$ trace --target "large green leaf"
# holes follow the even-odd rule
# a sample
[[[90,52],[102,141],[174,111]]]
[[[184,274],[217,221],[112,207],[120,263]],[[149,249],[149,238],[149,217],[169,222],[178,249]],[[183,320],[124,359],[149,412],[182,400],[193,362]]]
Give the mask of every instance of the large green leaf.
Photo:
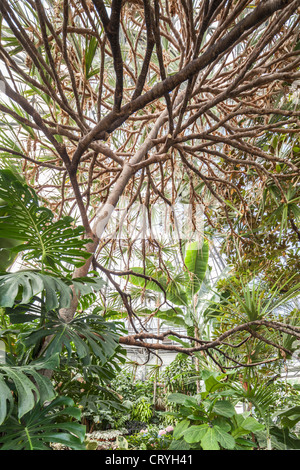
[[[188,420],[181,420],[176,426],[173,432],[173,437],[174,439],[178,439],[182,437],[183,433],[186,431],[190,424],[190,421]]]
[[[73,284],[76,294],[80,293],[85,295],[95,291],[99,291],[103,284],[103,280],[99,277],[90,277],[70,279],[34,271],[25,270],[14,273],[10,273],[0,276],[0,306],[12,308],[17,301],[20,304],[27,304],[37,295],[43,293],[45,300],[45,304],[46,312],[58,308],[69,308],[73,293],[71,286]]]
[[[265,428],[265,426],[257,421],[254,417],[249,416],[245,418],[242,414],[236,414],[235,417],[236,428],[232,431],[232,436],[236,439],[251,433],[257,433],[262,432]]]
[[[186,401],[188,397],[185,395],[181,393],[173,393],[169,395],[168,396],[168,401],[172,402],[173,403],[181,404],[185,404]]]
[[[179,450],[183,450],[185,451],[190,449],[190,447],[188,443],[184,440],[183,439],[179,440],[173,440],[170,445],[169,450],[177,451]]]
[[[177,273],[172,279],[168,279],[165,273],[157,269],[151,263],[147,266],[145,272],[143,267],[137,267],[131,268],[137,275],[130,275],[128,279],[134,285],[146,289],[161,293],[166,296],[166,299],[176,305],[184,306],[188,306],[191,298],[200,288],[204,280],[207,271],[209,252],[209,246],[206,239],[201,246],[198,242],[191,242],[187,247],[185,255],[185,266],[189,272]],[[173,314],[170,322],[178,326],[183,326],[184,321],[181,317]],[[150,278],[148,280],[142,277],[144,274]],[[165,315],[162,311],[160,315]]]
[[[195,425],[188,428],[183,434],[184,438],[187,442],[191,444],[196,443],[201,443],[203,450],[219,450],[219,445],[225,449],[232,450],[235,446],[235,440],[230,434],[226,432],[218,426],[210,426],[207,424],[200,425]]]
[[[218,436],[214,428],[208,427],[207,431],[201,439],[201,445],[204,451],[205,450],[219,450],[220,448],[217,437],[219,437]]]
[[[206,273],[208,265],[209,251],[209,244],[205,239],[202,245],[197,242],[193,242],[188,245],[186,250],[185,257],[185,265],[188,270],[189,278],[188,287],[188,291],[190,295],[192,295],[198,292],[204,280]]]
[[[274,439],[278,447],[276,446],[279,450],[300,450],[300,440],[297,435],[293,434],[294,433],[289,432],[288,428],[280,428],[275,426],[270,429],[272,439],[272,443],[274,446]]]
[[[156,313],[156,317],[162,320],[161,326],[165,325],[166,324],[170,325],[174,327],[186,327],[186,324],[184,319],[184,315],[183,311],[179,308],[177,307],[172,308],[174,309],[160,310]]]
[[[0,196],[5,202],[7,206],[1,208],[0,221],[0,237],[8,238],[21,241],[10,250],[15,254],[22,252],[25,260],[33,260],[40,263],[43,268],[49,268],[54,271],[60,268],[64,270],[68,269],[68,265],[78,266],[82,265],[91,255],[85,251],[85,246],[88,240],[79,238],[84,234],[84,227],[73,227],[73,219],[70,217],[66,217],[54,222],[54,214],[47,208],[40,206],[36,193],[30,187],[26,185],[17,178],[11,170],[0,170]]]
[[[241,426],[244,430],[255,433],[256,432],[262,431],[264,429],[264,425],[260,423],[254,418],[250,416],[246,418],[245,419],[241,424]]]
[[[71,420],[75,419],[80,420],[80,410],[74,406],[74,401],[67,397],[58,397],[46,406],[40,403],[33,409],[24,415],[20,421],[14,414],[9,417],[3,426],[0,426],[0,438],[1,450],[46,450],[50,448],[49,443],[58,443],[75,450],[85,450],[84,440],[85,436],[85,426]]]
[[[0,425],[3,423],[7,415],[10,414],[13,409],[13,405],[14,405],[12,393],[10,389],[7,385],[5,381],[0,372]]]
[[[9,237],[0,237],[0,272],[6,270],[12,264],[16,257],[16,253],[12,253],[12,248],[20,244],[20,240],[16,240]],[[7,203],[2,199],[0,199],[0,221],[3,216],[5,217],[6,213],[6,209]]]
[[[203,438],[206,434],[209,428],[209,424],[205,424],[201,425],[194,425],[189,427],[183,434],[185,440],[190,444],[195,443],[199,443]]]
[[[0,271],[4,271],[10,267],[15,259],[16,258],[16,254],[12,253],[12,249],[20,243],[19,241],[11,239],[12,238],[2,238],[4,237],[0,238]]]
[[[19,419],[35,407],[36,403],[39,401],[43,403],[54,398],[56,394],[49,378],[41,375],[38,371],[45,369],[54,370],[58,365],[59,359],[57,354],[46,360],[42,360],[34,361],[27,365],[20,366],[8,364],[0,364],[0,425],[4,422],[7,416],[11,414],[13,408],[12,391],[18,403],[17,411],[17,415]]]
[[[231,417],[235,415],[235,409],[231,402],[223,400],[217,400],[213,407],[213,412],[221,416],[230,418]]]
[[[215,432],[216,438],[219,443],[224,449],[231,450],[235,448],[236,443],[234,438],[228,433],[218,426],[214,426],[213,428]]]
[[[300,420],[300,406],[298,405],[292,407],[276,413],[276,416],[279,417],[283,426],[289,428],[293,428]]]
[[[98,41],[96,37],[91,37],[87,42],[86,48],[85,51],[85,74],[87,79],[91,77],[92,75],[96,73],[95,71],[91,70],[93,60],[97,51],[98,47]],[[99,74],[99,70],[98,68],[98,72]]]
[[[116,352],[119,345],[119,336],[115,323],[106,322],[102,317],[96,315],[76,316],[69,322],[64,321],[56,312],[50,312],[47,316],[47,320],[43,326],[39,328],[33,327],[31,331],[26,331],[22,336],[22,341],[26,348],[32,347],[46,337],[52,337],[45,352],[46,357],[50,357],[54,354],[59,354],[65,349],[67,350],[69,359],[74,351],[80,360],[84,360],[86,366],[90,361],[93,354],[100,359],[102,365],[106,363]]]
[[[221,389],[227,386],[226,383],[222,382],[221,383],[221,379],[226,376],[224,374],[220,374],[206,370],[202,370],[202,377],[204,381],[205,385],[206,392],[210,393],[214,392],[219,389]]]

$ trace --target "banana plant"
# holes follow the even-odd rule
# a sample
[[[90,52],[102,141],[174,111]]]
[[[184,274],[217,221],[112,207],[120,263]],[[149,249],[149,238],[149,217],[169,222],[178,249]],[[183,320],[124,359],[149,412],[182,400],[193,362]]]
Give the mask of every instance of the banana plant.
[[[67,397],[57,397],[45,406],[39,404],[25,414],[20,418],[14,413],[11,414],[4,425],[0,426],[0,444],[1,450],[47,450],[51,449],[51,444],[60,444],[65,446],[74,450],[86,450],[84,442],[85,436],[85,426],[78,423],[79,422],[64,421],[66,418],[80,420],[80,410],[74,406],[73,400]]]
[[[157,270],[156,266],[149,264],[145,274],[153,279],[151,280],[146,280],[142,277],[130,275],[128,280],[134,285],[158,293],[174,305],[175,307],[157,311],[156,316],[168,324],[176,327],[191,328],[194,330],[198,323],[195,308],[197,297],[203,288],[208,272],[209,246],[209,242],[205,239],[201,245],[199,242],[191,242],[186,247],[184,259],[185,271],[176,273],[171,281],[167,276],[165,272]],[[133,271],[142,275],[144,272],[143,268],[132,268]],[[179,340],[174,337],[175,341]]]
[[[184,261],[186,269],[184,273],[180,272],[175,274],[174,279],[169,279],[165,272],[158,270],[154,264],[148,264],[147,269],[145,274],[151,277],[154,280],[145,280],[144,278],[133,275],[129,275],[129,280],[133,285],[165,295],[167,300],[176,305],[187,307],[190,303],[193,297],[199,290],[205,278],[208,266],[209,248],[208,240],[204,240],[202,245],[197,242],[193,242],[187,245]],[[131,270],[142,275],[145,271],[140,267],[136,267]]]
[[[179,410],[175,412],[165,412],[176,417],[178,421],[173,433],[173,441],[170,447],[171,450],[186,450],[191,449],[214,450],[226,449],[227,450],[246,450],[253,449],[257,445],[252,441],[247,439],[251,433],[260,432],[264,430],[264,425],[260,423],[253,417],[248,414],[238,414],[235,409],[232,397],[230,382],[223,381],[225,374],[219,374],[204,369],[201,373],[203,384],[201,392],[195,396],[189,396],[179,393],[174,393],[168,396],[168,401],[177,404]]]
[[[184,259],[185,271],[176,273],[171,281],[168,282],[165,273],[158,271],[155,265],[150,265],[150,269],[146,269],[146,274],[157,281],[163,286],[167,300],[174,304],[166,309],[159,309],[155,316],[161,320],[161,327],[165,325],[175,328],[185,329],[189,336],[200,338],[204,335],[208,336],[210,333],[210,325],[214,322],[216,317],[222,316],[219,306],[226,301],[227,292],[219,292],[216,288],[217,283],[232,269],[230,266],[224,268],[216,278],[212,282],[209,278],[210,268],[208,263],[209,259],[209,240],[204,240],[202,246],[195,242],[188,244],[186,247]],[[136,286],[155,292],[162,294],[162,290],[154,280],[146,281],[140,277],[132,276],[129,277],[129,281]],[[190,347],[189,343],[178,338],[172,335],[169,338],[185,347]],[[144,308],[139,311],[139,315],[148,315],[152,313],[149,308]],[[133,268],[132,270],[141,274],[143,273],[143,268]]]

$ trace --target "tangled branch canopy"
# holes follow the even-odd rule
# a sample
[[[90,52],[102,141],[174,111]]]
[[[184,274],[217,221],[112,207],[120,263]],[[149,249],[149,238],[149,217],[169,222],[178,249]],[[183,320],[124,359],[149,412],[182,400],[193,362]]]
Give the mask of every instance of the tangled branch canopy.
[[[117,208],[121,197],[126,197],[128,208],[139,202],[145,209],[151,226],[151,209],[161,202],[171,207],[184,198],[193,209],[198,205],[202,207],[205,229],[220,237],[229,254],[237,248],[255,251],[262,237],[283,249],[300,239],[296,209],[292,206],[299,183],[300,79],[300,47],[299,26],[300,0],[168,0],[25,0],[18,2],[1,0],[0,75],[0,100],[1,123],[0,148],[2,160],[15,164],[56,216],[72,215],[84,226],[86,237],[92,240],[88,247],[91,257],[83,267],[76,269],[74,276],[85,276],[92,264],[105,272],[122,299],[129,315],[133,315],[130,299],[115,279],[118,263],[123,262],[124,272],[130,271],[130,259],[138,253],[143,257],[155,253],[162,269],[166,269],[164,248],[147,233],[142,240],[125,239],[126,250],[120,250],[120,241],[106,236],[105,229],[111,215],[108,208]],[[275,227],[259,232],[265,214],[269,224],[275,223]],[[287,216],[278,223],[271,216],[276,209]],[[76,307],[76,298],[73,306],[62,314],[68,319],[73,317]],[[115,267],[108,264],[117,252],[121,254]],[[134,225],[135,217],[127,218],[127,227]],[[131,337],[130,342],[141,344],[141,338]]]

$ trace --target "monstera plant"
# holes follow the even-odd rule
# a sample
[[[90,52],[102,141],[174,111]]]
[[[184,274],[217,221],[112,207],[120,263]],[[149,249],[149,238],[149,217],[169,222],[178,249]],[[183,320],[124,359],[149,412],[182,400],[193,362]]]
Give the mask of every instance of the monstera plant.
[[[60,309],[68,308],[74,294],[80,294],[82,299],[98,292],[105,282],[94,273],[90,277],[71,279],[70,266],[80,266],[89,256],[85,249],[88,240],[82,237],[83,228],[74,226],[74,221],[68,216],[55,222],[53,213],[47,208],[42,206],[36,193],[10,170],[0,170],[0,196],[1,200],[0,217],[0,337],[6,348],[6,361],[0,365],[0,449],[47,449],[53,443],[60,443],[74,449],[84,448],[84,427],[78,422],[80,411],[69,397],[58,397],[49,371],[58,371],[61,362],[76,361],[86,374],[89,367],[104,382],[112,377],[111,370],[118,366],[114,357],[121,352],[118,342],[119,337],[116,325],[105,321],[102,317],[92,314],[77,314],[69,324],[60,315]],[[22,270],[8,270],[17,256],[20,261]]]
[[[223,380],[225,376],[206,370],[202,372],[203,387],[200,394],[195,397],[189,396],[179,393],[174,393],[168,396],[169,401],[178,405],[178,411],[174,412],[168,412],[176,417],[178,421],[173,433],[173,441],[170,447],[173,450],[187,450],[191,449],[206,450],[218,450],[222,449],[231,450],[247,450],[257,447],[251,438],[255,433],[264,431],[264,425],[248,413],[242,414],[237,414],[234,404],[234,399],[230,383]]]

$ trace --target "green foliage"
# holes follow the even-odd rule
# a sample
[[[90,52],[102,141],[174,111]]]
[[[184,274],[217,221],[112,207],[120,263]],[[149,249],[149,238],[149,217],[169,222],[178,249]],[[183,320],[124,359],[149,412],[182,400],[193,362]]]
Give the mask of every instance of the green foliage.
[[[153,411],[152,406],[147,397],[140,397],[134,404],[131,411],[131,418],[137,420],[149,423],[149,422],[153,415]]]
[[[98,386],[96,391],[97,393],[93,393],[93,389],[96,386],[90,381],[86,381],[84,387],[81,388],[81,392],[78,398],[79,407],[82,411],[82,417],[85,423],[91,428],[99,430],[114,429],[125,429],[125,424],[130,418],[130,408],[128,407],[126,402],[122,402],[116,395],[103,387]]]
[[[276,426],[272,426],[270,430],[271,437],[272,449],[277,450],[300,450],[300,440],[297,434],[291,432],[286,428],[280,428]],[[265,445],[265,436],[259,435],[259,440],[262,445]]]
[[[74,227],[71,217],[55,222],[51,210],[40,206],[37,194],[10,171],[0,170],[0,196],[5,201],[0,210],[0,234],[5,235],[16,241],[5,254],[7,263],[2,265],[3,271],[16,254],[23,254],[22,261],[26,268],[21,271],[3,273],[0,277],[1,336],[7,345],[6,362],[0,366],[0,449],[45,449],[55,443],[74,449],[84,449],[85,426],[78,423],[81,418],[81,411],[70,398],[63,396],[61,392],[71,391],[66,387],[54,386],[64,367],[74,370],[84,378],[91,377],[98,385],[98,389],[114,377],[120,363],[124,362],[124,353],[118,341],[122,325],[108,322],[98,314],[77,314],[69,323],[60,315],[61,309],[70,307],[74,294],[84,299],[96,295],[103,286],[103,280],[95,273],[88,277],[72,278],[68,273],[70,266],[79,266],[90,256],[85,250],[86,241],[81,238],[84,229]],[[115,398],[115,406],[124,409]],[[84,397],[73,394],[79,401]],[[52,380],[47,376],[52,370]]]
[[[163,294],[165,292],[168,300],[176,305],[186,304],[188,300],[185,291],[177,284],[175,280],[168,280],[166,275],[162,272],[157,271],[155,266],[152,266],[146,271],[146,275],[150,276],[158,282],[158,283],[152,280],[149,281],[137,276],[131,275],[129,276],[129,280],[133,285]],[[144,274],[144,269],[139,267],[134,267],[132,270],[137,273]]]
[[[48,269],[56,271],[60,269],[67,270],[69,265],[76,266],[82,265],[90,255],[84,248],[88,240],[79,239],[84,231],[83,227],[72,227],[73,219],[70,217],[66,217],[54,222],[54,214],[47,208],[40,206],[37,196],[31,188],[19,180],[11,170],[0,170],[0,196],[6,203],[5,207],[1,206],[0,223],[0,236],[14,240],[21,241],[10,249],[15,254],[22,252],[25,260],[32,260],[44,269]]]
[[[27,304],[38,294],[45,297],[45,304],[46,312],[58,308],[69,308],[73,295],[73,291],[71,286],[73,286],[75,294],[81,293],[83,295],[87,295],[95,291],[99,291],[103,284],[102,279],[96,276],[83,278],[71,279],[67,277],[62,277],[31,270],[25,270],[11,273],[0,276],[0,305],[3,307],[13,307],[15,303],[22,304]]]
[[[183,327],[188,331],[192,329],[191,335],[194,336],[194,329],[198,328],[199,320],[194,310],[194,305],[196,297],[201,298],[201,289],[205,290],[204,286],[207,275],[209,271],[208,261],[209,257],[209,242],[205,239],[201,245],[197,242],[188,243],[185,248],[185,253],[184,262],[185,268],[184,272],[174,272],[172,265],[168,262],[168,269],[172,272],[172,276],[157,268],[154,262],[146,260],[146,269],[138,267],[132,269],[137,273],[144,274],[151,277],[154,280],[147,280],[142,277],[130,275],[128,280],[133,284],[149,291],[160,292],[169,301],[176,306],[181,306],[167,309],[159,309],[156,313],[156,317],[163,320],[161,326],[166,324],[174,327]],[[172,340],[178,342],[185,347],[189,347],[190,343],[177,338],[176,336],[169,336]],[[141,314],[153,313],[149,309],[143,308]]]
[[[262,276],[255,273],[246,273],[242,275],[237,273],[219,281],[217,289],[220,294],[220,301],[212,304],[213,312],[207,312],[210,318],[209,329],[210,338],[219,336],[231,329],[237,328],[250,322],[255,322],[259,324],[249,326],[249,332],[236,332],[235,337],[235,344],[239,344],[238,349],[230,346],[220,348],[227,356],[220,354],[217,360],[226,368],[238,363],[243,364],[251,363],[253,365],[244,369],[245,382],[255,380],[256,376],[261,374],[262,381],[267,375],[271,377],[275,375],[281,366],[283,359],[290,359],[297,346],[297,328],[299,316],[297,306],[297,298],[299,290],[299,282],[294,282],[294,275],[287,280],[279,275],[274,283],[266,281]],[[288,324],[292,330],[295,326],[295,335],[280,332],[276,328],[280,321],[281,326]],[[273,322],[275,328],[268,328],[263,325],[264,322]],[[255,364],[262,364],[262,368],[257,366],[254,372]],[[285,349],[281,352],[280,347]]]
[[[53,385],[48,377],[41,375],[39,371],[45,369],[54,370],[58,365],[59,359],[57,354],[47,359],[33,361],[27,365],[0,364],[0,425],[4,423],[7,418],[12,414],[14,406],[14,395],[17,396],[17,408],[15,413],[19,420],[27,413],[33,410],[38,402],[43,403],[52,400],[56,395]]]
[[[125,359],[118,353],[108,362],[103,365],[95,357],[91,360],[91,364],[85,365],[79,362],[75,352],[70,359],[62,360],[59,369],[55,370],[54,380],[57,385],[57,390],[60,395],[64,395],[71,396],[81,410],[82,416],[82,422],[86,425],[88,433],[92,429],[101,430],[111,428],[124,427],[124,421],[130,417],[130,411],[127,405],[115,391],[111,388],[110,384],[120,370],[122,362]]]
[[[72,419],[80,420],[80,413],[79,409],[75,407],[73,402],[70,398],[64,397],[59,397],[47,404],[38,403],[32,410],[23,415],[21,420],[18,414],[11,414],[4,425],[0,426],[0,442],[1,450],[45,450],[49,449],[51,443],[57,443],[62,444],[74,450],[85,450],[84,440],[85,434],[85,426],[72,421]]]
[[[237,244],[234,240],[228,240],[222,245],[228,255],[228,259],[235,267],[236,271],[242,274],[248,271],[252,273],[256,272],[268,282],[275,283],[279,272],[282,277],[283,283],[289,280],[294,274],[294,283],[299,282],[299,228],[299,185],[281,181],[280,189],[275,185],[273,180],[268,180],[259,193],[259,197],[254,206],[255,211],[252,217],[248,219],[248,224],[237,223],[237,229],[241,237],[241,243]],[[293,154],[293,142],[285,145],[289,159]]]
[[[16,257],[16,255],[12,252],[12,248],[19,244],[19,241],[11,239],[12,238],[2,238],[4,237],[0,238],[0,267],[1,271],[4,271],[9,268],[12,264]],[[1,205],[1,200],[0,203]]]
[[[265,191],[270,194],[265,194],[265,199],[269,196],[276,205],[276,209],[272,212],[270,214],[265,221],[266,225],[270,225],[278,223],[280,227],[279,232],[279,244],[282,240],[287,231],[291,218],[297,224],[300,220],[300,211],[299,207],[300,197],[298,193],[297,187],[290,185],[287,189],[285,195],[285,201],[277,186],[269,184]]]
[[[247,388],[238,380],[235,373],[230,376],[203,370],[201,374],[203,385],[201,393],[192,397],[185,394],[175,393],[169,395],[168,400],[176,406],[176,410],[170,413],[178,420],[173,435],[174,439],[170,448],[174,450],[184,449],[193,449],[216,450],[220,449],[237,450],[243,450],[252,448],[285,450],[290,449],[299,449],[299,438],[296,425],[300,422],[298,386],[285,385],[282,381],[260,383],[253,380],[249,382]],[[236,403],[243,404],[249,410],[239,415],[235,409]]]
[[[207,371],[203,375],[204,385],[204,389],[202,393],[195,397],[189,397],[180,393],[175,393],[168,396],[168,400],[179,405],[178,411],[172,414],[176,417],[178,423],[174,430],[174,440],[169,449],[178,449],[182,447],[186,448],[208,450],[218,450],[222,449],[231,450],[240,450],[253,448],[257,445],[251,441],[247,440],[247,436],[252,433],[261,432],[265,427],[253,417],[248,414],[237,414],[233,402],[227,398],[230,394],[230,390],[226,390],[226,385],[214,374]]]
[[[202,284],[205,278],[206,273],[208,265],[209,253],[209,245],[206,239],[200,247],[199,242],[193,242],[188,244],[185,255],[184,263],[188,271],[189,277],[189,281],[187,286],[188,292],[190,297],[199,291]]]
[[[263,282],[259,280],[253,279],[251,283],[244,284],[241,280],[239,284],[239,290],[235,288],[232,284],[229,288],[232,294],[232,296],[227,305],[231,309],[248,321],[253,321],[268,317],[270,319],[272,314],[289,301],[297,296],[299,292],[300,282],[288,289],[288,282],[283,282],[280,276],[273,285],[268,286]]]
[[[45,351],[45,357],[50,357],[58,352],[60,354],[65,347],[70,358],[74,348],[79,359],[84,360],[86,365],[90,362],[89,359],[94,355],[99,358],[102,364],[112,357],[118,345],[118,335],[116,332],[116,325],[107,323],[102,318],[93,315],[81,316],[77,316],[69,322],[65,321],[54,312],[47,315],[47,320],[41,328],[33,327],[32,331],[28,331],[22,336],[22,341],[26,349],[31,348],[46,337],[52,337]]]
[[[193,380],[197,374],[195,366],[192,362],[190,357],[182,354],[178,354],[175,358],[169,365],[165,367],[159,381],[163,381],[163,383],[167,393],[179,392],[184,393],[188,395],[192,395],[196,393],[196,389],[195,380]]]
[[[275,413],[275,417],[279,418],[281,424],[284,428],[288,428],[289,429],[294,428],[296,424],[300,421],[300,407],[298,404],[297,406],[293,406],[282,411],[277,411],[279,412]]]
[[[128,449],[137,450],[167,450],[172,442],[172,432],[167,432],[158,428],[157,426],[147,426],[147,429],[143,429],[138,433],[125,437],[128,444]],[[166,434],[159,434],[163,431]]]
[[[186,247],[185,260],[186,271],[183,277],[178,274],[172,279],[168,279],[165,273],[157,269],[153,263],[149,263],[145,273],[143,268],[137,267],[132,269],[134,272],[152,277],[155,280],[145,280],[144,278],[132,275],[129,276],[129,281],[136,286],[164,294],[169,301],[176,305],[188,306],[194,294],[198,292],[204,280],[208,265],[209,245],[205,239],[201,246],[196,242],[191,243]]]
[[[122,369],[111,382],[111,386],[114,391],[121,395],[123,400],[132,402],[133,403],[142,397],[151,397],[153,393],[153,380],[148,379],[147,381],[136,380],[133,373],[126,370],[127,369]]]
[[[247,391],[241,388],[240,392],[240,396],[246,398],[248,403],[250,403],[254,410],[256,415],[265,425],[266,430],[264,434],[259,433],[257,437],[260,445],[272,449],[283,450],[300,449],[300,441],[299,436],[296,430],[296,425],[300,422],[299,401],[300,397],[297,391],[297,386],[293,387],[284,386],[279,380],[275,383],[260,384],[252,382]]]

